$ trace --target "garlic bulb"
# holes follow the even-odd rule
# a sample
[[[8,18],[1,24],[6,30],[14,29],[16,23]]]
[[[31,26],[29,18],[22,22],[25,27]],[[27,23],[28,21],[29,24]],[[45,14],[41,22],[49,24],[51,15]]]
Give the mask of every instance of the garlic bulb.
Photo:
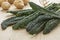
[[[14,5],[17,7],[15,8],[22,9],[24,6],[24,4],[22,0],[15,0],[14,3]]]
[[[3,2],[1,6],[4,10],[8,10],[10,7],[10,3],[6,2]]]
[[[0,7],[2,3],[3,2],[6,0],[0,0]]]
[[[26,5],[28,5],[26,4],[30,1],[28,0],[23,0],[25,6]]]
[[[7,1],[11,4],[14,4],[12,3],[16,0],[9,0]]]

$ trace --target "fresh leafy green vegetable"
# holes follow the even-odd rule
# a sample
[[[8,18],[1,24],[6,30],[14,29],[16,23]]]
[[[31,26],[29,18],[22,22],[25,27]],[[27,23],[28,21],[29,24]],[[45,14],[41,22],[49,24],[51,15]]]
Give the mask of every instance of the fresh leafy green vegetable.
[[[26,10],[14,11],[8,11],[8,13],[11,13],[17,16],[27,16],[33,13],[35,11],[31,9],[26,9]]]
[[[26,17],[19,22],[14,25],[13,28],[14,29],[25,28],[26,25],[30,22],[35,19],[41,14],[40,11],[37,11],[32,14]]]
[[[46,25],[46,26],[43,31],[43,34],[47,34],[51,32],[54,28],[56,28],[59,23],[60,20],[56,19],[51,19],[53,20],[49,20]]]
[[[29,2],[29,3],[33,10],[36,10],[34,11],[38,10],[42,13],[45,13],[43,14],[53,16],[59,18],[60,18],[60,15],[56,14],[56,13],[46,9],[32,2]]]
[[[51,3],[45,7],[44,8],[49,10],[55,12],[60,9],[60,4],[58,3]]]
[[[43,34],[47,34],[51,32],[54,28],[56,28],[59,23],[59,21],[60,19],[53,19],[48,22],[47,23],[45,28],[43,32]],[[58,4],[54,4],[56,3],[53,4],[48,7],[46,7],[47,9],[51,11],[51,10],[55,12],[56,12],[56,14],[60,15],[59,12],[60,5]]]
[[[17,22],[26,17],[24,16],[22,17],[12,17],[5,20],[1,23],[1,28],[4,30],[9,26],[16,24]]]
[[[38,24],[34,25],[33,29],[32,27],[31,30],[28,32],[31,34],[37,34],[43,30],[45,26],[44,26],[46,22],[39,22],[41,23],[36,23]]]
[[[32,21],[27,25],[26,30],[29,31],[31,30],[31,28],[35,27],[33,26],[40,22],[49,20],[54,18],[56,18],[49,15],[40,15],[40,16],[36,18],[36,19]]]

